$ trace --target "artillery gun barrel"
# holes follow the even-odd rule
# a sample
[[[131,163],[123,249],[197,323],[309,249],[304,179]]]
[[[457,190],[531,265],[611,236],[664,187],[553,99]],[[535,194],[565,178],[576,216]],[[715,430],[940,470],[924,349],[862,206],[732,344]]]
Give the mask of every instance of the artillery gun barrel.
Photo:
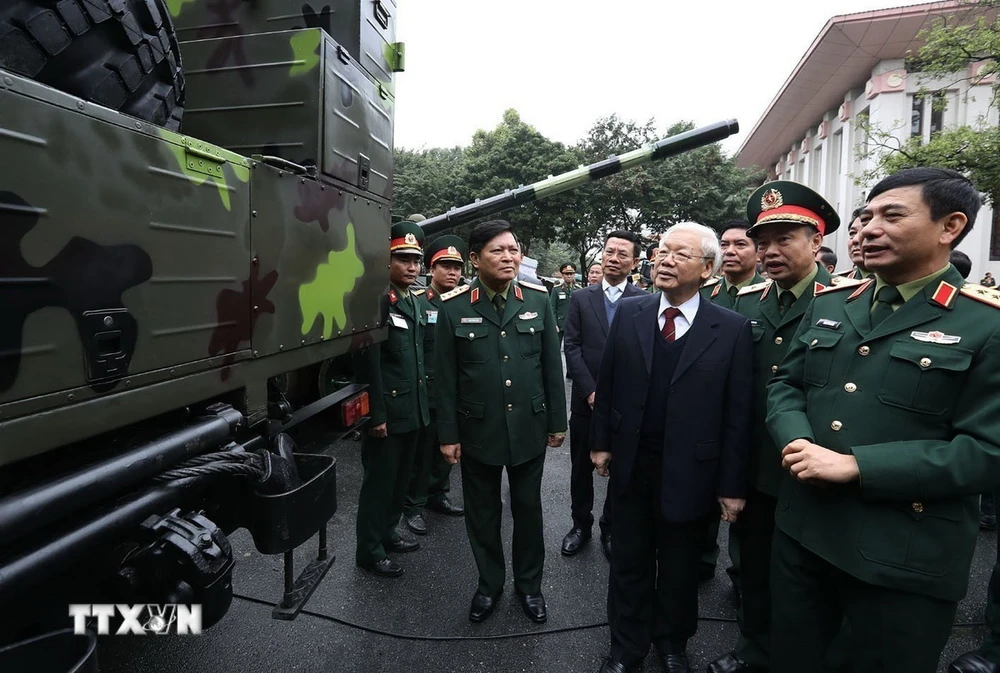
[[[431,235],[477,219],[570,190],[592,181],[604,178],[619,172],[689,151],[722,140],[740,131],[738,123],[734,118],[692,130],[651,143],[641,148],[591,164],[526,186],[522,186],[427,219],[419,223],[426,235]]]

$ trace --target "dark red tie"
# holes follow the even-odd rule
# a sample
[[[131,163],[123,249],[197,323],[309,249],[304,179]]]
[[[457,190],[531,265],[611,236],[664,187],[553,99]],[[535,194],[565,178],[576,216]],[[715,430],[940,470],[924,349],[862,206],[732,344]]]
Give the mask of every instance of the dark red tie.
[[[664,310],[663,314],[665,318],[665,322],[661,331],[667,342],[674,342],[676,330],[674,320],[676,317],[681,315],[681,311],[674,307],[669,307]]]

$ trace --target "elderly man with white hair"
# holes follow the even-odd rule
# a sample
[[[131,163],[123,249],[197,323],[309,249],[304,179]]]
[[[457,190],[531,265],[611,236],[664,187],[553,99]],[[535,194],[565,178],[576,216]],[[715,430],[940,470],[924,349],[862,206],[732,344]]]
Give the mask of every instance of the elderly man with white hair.
[[[753,402],[746,393],[752,382],[752,329],[747,319],[701,298],[698,288],[720,268],[722,251],[714,230],[693,222],[671,226],[662,237],[652,279],[658,291],[650,295],[623,299],[610,328],[597,380],[590,454],[599,474],[611,477],[609,487],[615,531],[608,596],[611,649],[601,673],[621,673],[637,670],[653,644],[668,673],[690,672],[685,646],[697,629],[698,566],[706,529],[714,517],[734,522],[742,509],[748,483],[747,468]]]

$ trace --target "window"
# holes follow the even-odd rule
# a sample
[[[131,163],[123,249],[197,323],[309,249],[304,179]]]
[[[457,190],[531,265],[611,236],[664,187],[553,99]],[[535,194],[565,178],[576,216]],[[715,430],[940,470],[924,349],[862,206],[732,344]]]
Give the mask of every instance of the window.
[[[911,121],[910,134],[911,137],[917,137],[922,136],[924,99],[915,95],[912,99]]]
[[[948,99],[947,92],[940,91],[928,96],[914,95],[912,100],[910,138],[919,138],[924,142],[929,141],[932,135],[943,130],[946,125],[955,123],[955,112]]]

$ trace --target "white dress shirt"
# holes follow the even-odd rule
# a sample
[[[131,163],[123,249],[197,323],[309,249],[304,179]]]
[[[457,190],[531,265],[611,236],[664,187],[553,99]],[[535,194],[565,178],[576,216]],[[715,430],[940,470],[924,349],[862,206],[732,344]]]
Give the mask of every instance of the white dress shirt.
[[[694,320],[699,308],[700,302],[700,293],[696,292],[693,297],[682,304],[676,307],[681,311],[681,315],[674,317],[675,336],[675,340],[681,338],[689,329]],[[666,321],[666,317],[664,314],[667,308],[672,306],[669,302],[665,294],[661,292],[661,296],[658,313],[658,321],[659,329],[662,331]]]
[[[627,278],[617,285],[610,285],[606,279],[602,279],[602,290],[609,301],[614,304],[623,296],[624,290],[627,283]],[[608,289],[613,287],[617,289],[617,293],[609,295]],[[614,299],[611,299],[613,295]]]

